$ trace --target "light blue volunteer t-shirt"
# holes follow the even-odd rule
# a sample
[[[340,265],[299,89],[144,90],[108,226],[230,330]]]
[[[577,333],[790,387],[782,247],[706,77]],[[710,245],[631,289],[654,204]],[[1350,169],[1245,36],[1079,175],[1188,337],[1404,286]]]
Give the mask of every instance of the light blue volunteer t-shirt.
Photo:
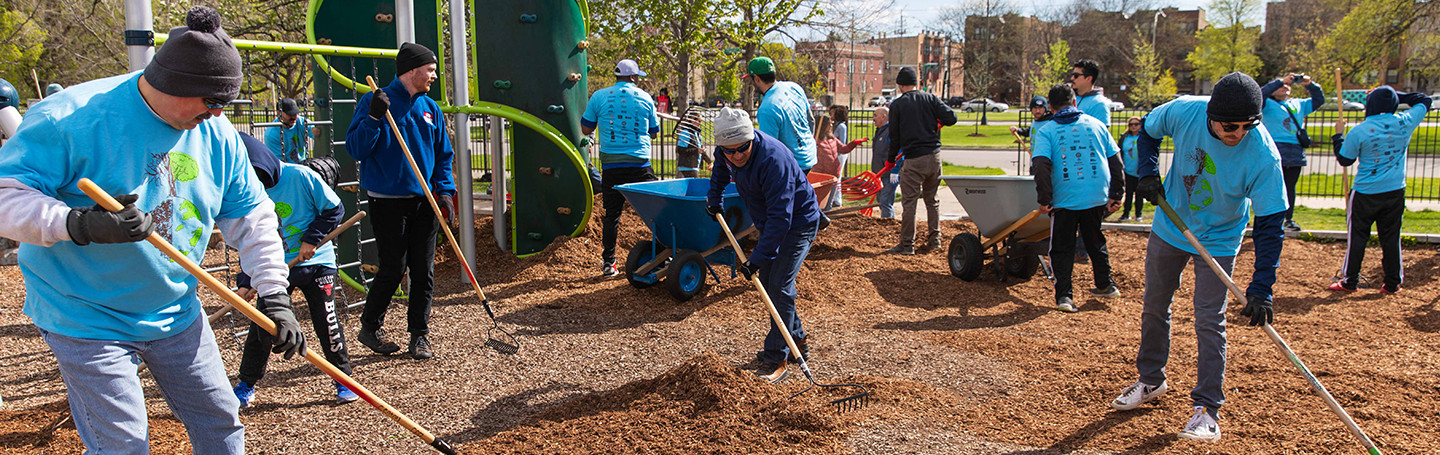
[[[644,91],[629,81],[619,81],[615,85],[597,91],[591,97],[581,120],[583,126],[595,128],[600,146],[602,169],[625,167],[648,167],[651,151],[651,135],[659,132],[660,125],[653,99]]]
[[[1312,98],[1297,99],[1292,97],[1283,102],[1270,98],[1266,98],[1262,114],[1262,121],[1275,143],[1299,144],[1298,136],[1299,126],[1303,125],[1305,117],[1314,112]],[[1301,121],[1301,125],[1296,124]]]
[[[74,208],[96,204],[76,187],[79,178],[88,178],[112,195],[139,194],[138,207],[154,216],[155,232],[197,263],[201,262],[216,218],[242,218],[267,200],[263,186],[253,174],[241,138],[226,117],[211,118],[192,130],[177,130],[159,118],[141,98],[137,84],[139,72],[78,84],[48,98],[28,111],[17,135],[0,149],[0,178],[12,178]],[[197,280],[148,242],[79,245],[64,240],[47,248],[23,243],[18,256],[26,287],[25,313],[43,330],[76,338],[111,340],[152,341],[179,333],[203,315],[196,293]]]
[[[1401,189],[1406,187],[1405,170],[1409,144],[1413,133],[1429,112],[1424,105],[1417,105],[1404,112],[1373,115],[1349,131],[1339,153],[1346,158],[1356,159],[1358,164],[1354,184],[1355,191],[1364,194],[1377,194]]]
[[[289,129],[282,126],[275,126],[267,128],[265,133],[264,142],[273,154],[283,163],[293,163],[298,164],[309,158],[309,153],[306,149],[307,140],[314,137],[309,125],[309,121],[303,117],[297,116],[296,121]],[[279,122],[278,118],[274,121]]]
[[[798,84],[788,81],[777,81],[764,95],[756,114],[758,130],[778,139],[792,152],[802,170],[808,170],[818,162],[817,149],[809,118],[809,103],[804,91]]]
[[[1278,151],[1264,126],[1260,125],[1246,134],[1243,140],[1234,147],[1227,146],[1209,132],[1206,111],[1210,96],[1184,96],[1159,107],[1146,116],[1145,131],[1155,138],[1173,137],[1176,151],[1164,180],[1165,198],[1213,257],[1235,256],[1239,251],[1253,202],[1255,216],[1267,216],[1285,211],[1288,207]],[[1155,234],[1175,247],[1194,254],[1199,254],[1167,216],[1156,216],[1153,228]]]
[[[1074,123],[1064,124],[1055,121],[1045,122],[1034,134],[1033,156],[1049,158],[1053,165],[1051,174],[1053,187],[1052,208],[1071,210],[1084,210],[1103,205],[1107,202],[1110,182],[1110,173],[1107,159],[1118,152],[1113,139],[1105,126],[1096,119],[1086,115],[1080,115]]]
[[[1077,97],[1077,108],[1082,112],[1099,120],[1108,128],[1111,121],[1111,112],[1109,104],[1111,100],[1104,96],[1102,92],[1091,96]]]
[[[1125,174],[1134,177],[1138,177],[1138,141],[1139,135],[1127,135],[1122,136],[1120,150]]]
[[[282,163],[280,176],[276,185],[265,190],[274,203],[280,226],[280,234],[284,241],[285,249],[285,259],[287,263],[298,255],[304,233],[319,214],[339,206],[341,200],[317,174],[306,166],[286,163]],[[317,247],[313,257],[298,264],[298,266],[321,265],[335,267],[335,248],[332,241]]]

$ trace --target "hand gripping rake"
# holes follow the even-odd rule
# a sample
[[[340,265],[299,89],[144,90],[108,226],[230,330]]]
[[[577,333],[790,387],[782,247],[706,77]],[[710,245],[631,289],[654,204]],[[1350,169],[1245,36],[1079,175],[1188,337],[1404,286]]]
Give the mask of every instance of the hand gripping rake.
[[[389,111],[386,110],[386,119],[402,149],[413,174],[419,182],[437,220],[460,264],[481,301],[482,306],[492,322],[492,326],[487,331],[486,345],[503,354],[513,355],[519,352],[518,340],[514,334],[500,327],[490,302],[481,288],[463,252],[444,218],[427,182],[417,164],[401,131]],[[372,76],[367,76],[366,79],[372,91],[379,90]]]
[[[790,334],[787,326],[783,321],[776,308],[766,292],[758,276],[751,276],[751,281],[757,289],[769,312],[773,322],[778,327],[788,346],[792,355],[798,363],[801,370],[810,383],[809,387],[790,396],[790,400],[816,387],[827,388],[860,388],[860,393],[831,401],[841,411],[856,409],[866,406],[869,401],[869,393],[867,388],[859,384],[823,384],[817,383],[800,350]],[[744,263],[747,259],[727,224],[720,214],[716,214],[714,218],[719,222],[736,253],[739,261]]]
[[[1381,455],[1380,451],[1372,441],[1324,387],[1316,377],[1294,353],[1285,341],[1271,325],[1267,323],[1262,326],[1267,335],[1281,353],[1286,358],[1295,366],[1325,403],[1340,419],[1371,455]],[[1244,304],[1245,293],[1234,282],[1202,245],[1161,194],[1156,204],[1176,226],[1205,261],[1207,266],[1224,282],[1231,293]]]
[[[328,234],[317,244],[317,248],[331,241],[345,231],[357,223],[368,214],[364,211],[359,211]],[[214,313],[208,316],[208,322],[212,324],[233,310],[233,306],[226,303]],[[294,267],[303,260],[299,255],[287,262],[286,266],[287,270]]]
[[[454,448],[408,418],[311,349],[306,348],[303,353],[304,358],[333,379],[353,391],[385,415],[440,452],[449,455],[457,454]],[[272,335],[276,333],[276,323],[256,309],[214,277],[156,233],[151,233],[146,240],[193,275],[202,283],[218,294],[237,310]],[[124,208],[112,196],[87,178],[81,178],[78,184],[79,188],[107,210],[118,211]]]

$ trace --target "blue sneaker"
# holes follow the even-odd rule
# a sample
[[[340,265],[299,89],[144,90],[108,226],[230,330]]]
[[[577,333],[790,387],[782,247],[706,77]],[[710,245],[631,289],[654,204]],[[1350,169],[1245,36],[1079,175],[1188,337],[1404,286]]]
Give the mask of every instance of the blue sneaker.
[[[337,401],[342,404],[352,402],[358,400],[360,396],[337,381],[335,383]]]
[[[237,384],[233,389],[233,391],[239,400],[241,409],[249,406],[255,395],[255,388],[251,385],[242,381]]]

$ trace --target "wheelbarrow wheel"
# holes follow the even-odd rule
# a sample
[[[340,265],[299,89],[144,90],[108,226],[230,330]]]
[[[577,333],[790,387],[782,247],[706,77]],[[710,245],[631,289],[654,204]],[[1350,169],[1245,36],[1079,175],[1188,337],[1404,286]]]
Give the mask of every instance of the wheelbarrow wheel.
[[[982,270],[984,254],[979,237],[969,233],[961,233],[952,239],[948,252],[948,257],[951,274],[965,281],[973,281],[978,277]]]
[[[652,269],[651,273],[644,275],[637,275],[634,273],[638,268],[654,259],[653,242],[648,240],[644,240],[636,243],[629,251],[625,265],[625,275],[630,285],[636,288],[644,289],[653,286],[659,282],[659,277],[652,271],[659,268]]]
[[[707,284],[706,275],[708,269],[704,258],[699,252],[692,250],[681,250],[666,270],[666,277],[667,287],[672,297],[679,301],[687,301],[705,292]]]
[[[1006,271],[1010,276],[1022,279],[1027,279],[1032,277],[1038,270],[1040,265],[1040,261],[1038,256],[1030,254],[1015,256],[1008,256],[1005,261]]]

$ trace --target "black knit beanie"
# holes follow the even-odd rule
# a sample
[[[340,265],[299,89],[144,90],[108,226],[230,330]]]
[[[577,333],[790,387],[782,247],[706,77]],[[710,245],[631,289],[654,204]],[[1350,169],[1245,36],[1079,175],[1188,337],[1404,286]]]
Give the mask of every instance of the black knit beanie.
[[[1210,120],[1223,123],[1242,122],[1248,122],[1258,119],[1262,112],[1264,100],[1259,86],[1252,77],[1240,72],[1233,72],[1221,78],[1214,86],[1212,95],[1207,107],[1207,115]]]
[[[1389,113],[1395,113],[1399,107],[1398,95],[1394,89],[1387,85],[1373,89],[1367,96],[1365,106],[1365,116],[1370,116]]]
[[[432,63],[437,63],[436,54],[424,46],[413,42],[406,42],[400,46],[396,60],[396,76],[401,76],[416,68],[424,66]]]
[[[230,38],[221,27],[222,21],[220,14],[209,7],[197,6],[187,11],[186,26],[171,29],[167,40],[156,52],[143,73],[146,81],[161,92],[178,97],[190,97],[213,98],[226,102],[233,101],[238,95],[242,81],[241,60],[237,50]]]
[[[904,85],[911,86],[918,85],[918,78],[915,69],[911,67],[902,67],[896,77],[896,85]]]

